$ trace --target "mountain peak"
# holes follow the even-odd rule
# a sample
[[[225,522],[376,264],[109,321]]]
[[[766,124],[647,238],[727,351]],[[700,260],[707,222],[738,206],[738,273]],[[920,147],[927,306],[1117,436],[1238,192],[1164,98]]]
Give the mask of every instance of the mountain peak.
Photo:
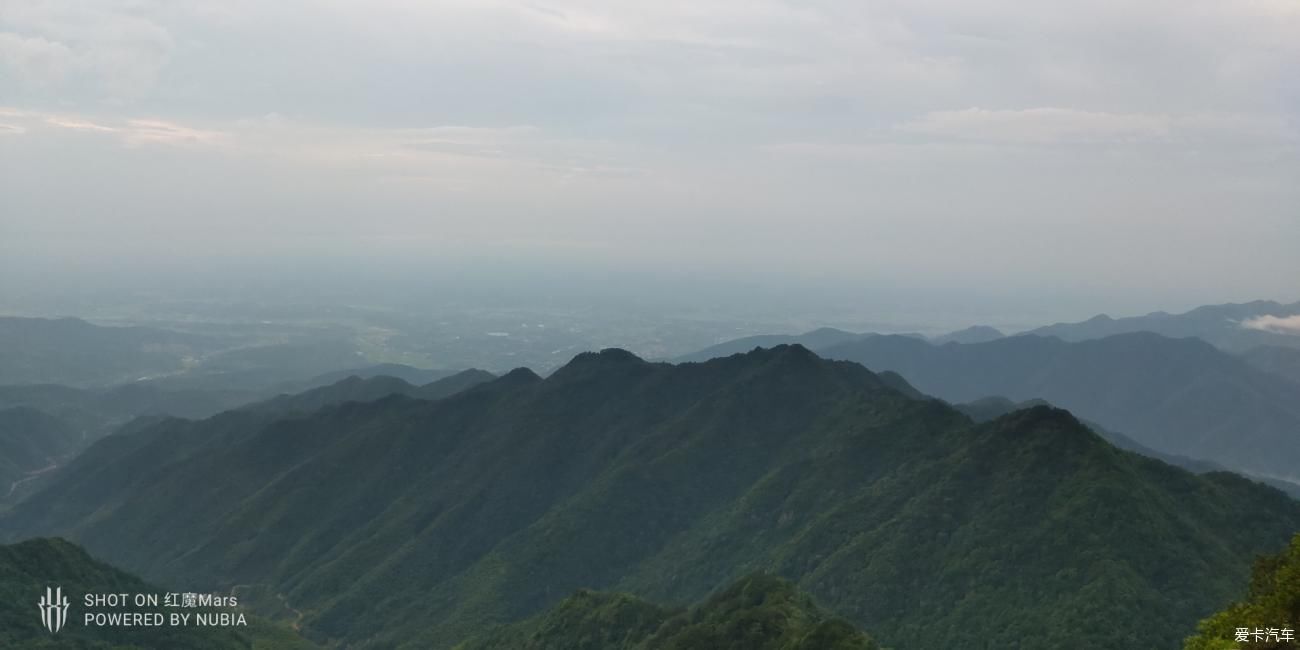
[[[1005,334],[996,328],[986,325],[974,325],[933,339],[934,344],[953,343],[961,343],[961,344],[986,342],[1003,338]]]
[[[1084,426],[1074,415],[1067,410],[1055,407],[1046,403],[1039,403],[1012,412],[997,419],[1015,422],[1029,426],[1052,425],[1071,427],[1080,427]]]
[[[812,359],[821,359],[815,353],[805,346],[799,343],[790,343],[773,346],[770,350],[773,354],[789,358]]]
[[[561,379],[589,373],[618,369],[630,369],[648,367],[649,363],[629,351],[618,348],[607,348],[597,352],[588,351],[580,353],[565,365],[554,372],[551,377]]]
[[[526,384],[541,381],[541,377],[528,367],[518,367],[502,375],[497,381],[512,384]]]
[[[776,364],[809,367],[815,364],[830,363],[800,343],[783,343],[767,347],[757,346],[747,352],[735,354],[733,358],[743,359],[745,362],[764,365]]]
[[[1068,441],[1072,444],[1082,444],[1086,448],[1088,444],[1094,443],[1102,447],[1107,446],[1090,428],[1079,420],[1069,411],[1046,404],[1039,404],[1016,410],[988,422],[985,426],[1012,439],[1049,443],[1055,451],[1060,452],[1059,444]]]

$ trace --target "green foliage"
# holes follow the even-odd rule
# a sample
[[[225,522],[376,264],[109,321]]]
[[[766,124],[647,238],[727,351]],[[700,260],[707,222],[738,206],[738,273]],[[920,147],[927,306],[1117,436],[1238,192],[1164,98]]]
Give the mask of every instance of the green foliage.
[[[102,650],[172,650],[178,648],[197,650],[253,649],[280,650],[308,649],[312,646],[287,629],[253,618],[248,627],[230,628],[168,626],[127,628],[84,626],[76,616],[81,608],[80,596],[89,593],[160,593],[164,591],[89,557],[79,547],[60,539],[36,539],[9,546],[0,546],[0,647],[7,648]],[[47,586],[60,586],[71,602],[68,624],[55,636],[42,627],[37,605]]]
[[[18,504],[0,523],[10,535],[62,534],[150,579],[221,591],[238,585],[261,591],[268,615],[298,612],[306,636],[325,643],[442,649],[494,626],[527,619],[581,588],[621,591],[673,606],[696,602],[745,575],[763,570],[793,581],[825,607],[892,646],[924,650],[973,647],[1173,648],[1196,621],[1234,597],[1254,555],[1277,546],[1300,528],[1300,504],[1269,488],[1221,472],[1200,476],[1114,448],[1064,411],[1039,406],[978,424],[943,403],[917,398],[895,379],[876,375],[854,363],[826,361],[795,345],[692,364],[652,364],[619,350],[581,355],[545,380],[524,369],[435,402],[400,397],[328,406],[308,416],[239,411],[198,422],[167,420],[105,439],[80,456],[48,488]],[[807,632],[830,637],[843,628],[828,624]]]
[[[747,576],[687,612],[660,607],[626,594],[606,594],[582,590],[537,617],[478,636],[458,646],[455,650],[694,650],[705,648],[712,650],[880,650],[877,644],[846,621],[827,616],[789,582],[769,575],[756,574]]]
[[[1247,598],[1201,621],[1197,628],[1197,634],[1187,639],[1183,650],[1233,650],[1247,644],[1237,643],[1235,633],[1238,628],[1259,629],[1288,628],[1294,631],[1300,627],[1300,533],[1292,539],[1288,548],[1277,555],[1264,556],[1257,560],[1253,571]],[[1247,647],[1262,650],[1271,650],[1300,647],[1297,643],[1277,640],[1254,641],[1253,637]]]

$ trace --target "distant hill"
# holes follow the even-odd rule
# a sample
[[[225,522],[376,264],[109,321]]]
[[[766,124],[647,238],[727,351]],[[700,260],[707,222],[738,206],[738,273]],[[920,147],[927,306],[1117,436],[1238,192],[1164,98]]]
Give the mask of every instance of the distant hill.
[[[80,432],[66,422],[38,410],[28,407],[0,408],[0,499],[8,497],[26,477],[62,462],[81,442]]]
[[[59,534],[154,580],[220,590],[239,585],[277,595],[299,612],[305,635],[326,643],[404,648],[446,648],[496,626],[536,617],[579,588],[625,592],[660,603],[692,603],[757,570],[789,578],[825,608],[892,646],[923,650],[978,647],[1174,648],[1196,621],[1236,596],[1254,555],[1277,548],[1300,527],[1300,504],[1278,491],[1221,471],[1199,475],[1114,448],[1065,411],[1039,406],[978,423],[939,401],[922,398],[855,363],[828,361],[799,346],[780,346],[698,364],[650,364],[620,349],[583,354],[544,379],[523,368],[434,402],[394,394],[372,402],[328,405],[307,416],[234,410],[200,422],[171,419],[141,424],[99,441],[0,519],[0,534],[12,537]]]
[[[1128,436],[1105,428],[1093,422],[1084,422],[1090,429],[1118,448],[1162,461],[1171,465],[1197,473],[1228,471],[1218,463],[1158,451],[1140,443]],[[979,422],[989,421],[1018,410],[1039,406],[1050,405],[1044,400],[1027,400],[1019,403],[1000,397],[988,397],[968,403],[952,405],[957,409]],[[1300,484],[1278,479],[1248,475],[1252,479],[1271,486],[1288,494],[1294,498],[1300,499]]]
[[[427,371],[399,364],[368,365],[348,331],[307,331],[264,338],[232,325],[228,335],[189,333],[151,327],[96,325],[73,317],[60,319],[0,317],[0,387],[23,385],[58,385],[91,390],[134,384],[173,393],[189,391],[223,391],[252,392],[262,396],[283,392],[295,392],[325,385],[354,374],[365,377],[379,375],[398,376],[420,385],[448,375],[451,371]]]
[[[365,378],[353,375],[337,381],[332,384],[291,395],[284,395],[244,407],[253,410],[269,410],[281,413],[311,413],[325,407],[350,402],[370,402],[394,395],[423,399],[440,399],[496,378],[493,374],[481,370],[471,369],[436,380],[422,386],[415,386],[400,378],[385,376],[372,376]]]
[[[143,376],[182,370],[186,358],[196,357],[215,348],[216,342],[206,337],[146,327],[104,327],[73,318],[47,319],[39,318],[0,317],[0,385],[54,383],[83,387],[101,386],[135,380]]]
[[[344,338],[327,338],[315,340],[239,346],[211,353],[196,361],[183,372],[154,377],[147,382],[167,390],[226,390],[235,389],[268,392],[311,388],[310,384],[303,385],[303,378],[325,376],[321,381],[328,381],[328,376],[345,369],[364,367],[366,359],[357,349],[355,343]]]
[[[1300,303],[1283,304],[1272,301],[1257,301],[1248,303],[1203,306],[1181,314],[1156,312],[1142,316],[1115,319],[1103,314],[1083,322],[1073,323],[1060,323],[1031,330],[1027,333],[1042,336],[1053,336],[1066,341],[1079,341],[1135,332],[1151,332],[1174,338],[1197,337],[1227,351],[1242,352],[1264,344],[1300,349],[1300,332],[1285,333],[1245,327],[1251,320],[1267,316],[1283,317],[1300,315]]]
[[[781,345],[797,344],[813,350],[856,339],[864,335],[826,327],[796,335],[792,334],[759,335],[740,338],[708,347],[693,353],[676,358],[673,362],[700,362],[715,358],[729,356],[733,354],[748,352],[756,348],[769,348]]]
[[[538,616],[456,646],[456,650],[676,650],[699,649],[720,650],[880,650],[880,646],[848,622],[825,614],[791,583],[776,577],[757,574],[745,577],[688,611],[655,605],[626,594],[611,594],[581,590]]]
[[[977,325],[931,339],[934,344],[942,344],[951,342],[958,343],[981,343],[996,340],[1004,337],[1003,333],[997,329],[989,326]]]
[[[131,383],[109,388],[83,389],[59,385],[34,385],[0,386],[0,408],[27,407],[43,411],[65,421],[92,440],[137,417],[162,415],[179,417],[202,418],[251,402],[265,396],[259,392],[232,390],[166,390],[150,384]]]
[[[1172,339],[1149,333],[1136,333],[1074,343],[1036,336],[1016,336],[982,344],[937,346],[905,337],[870,337],[824,349],[821,354],[832,358],[855,361],[873,369],[897,371],[923,392],[960,404],[995,394],[1016,401],[1042,398],[1160,452],[1218,463],[1226,467],[1275,478],[1300,479],[1300,387],[1252,367],[1241,360],[1196,339]]]
[[[397,378],[416,386],[428,384],[456,373],[458,371],[443,369],[423,369],[403,364],[385,363],[350,369],[337,370],[321,374],[304,381],[286,383],[280,390],[287,393],[297,392],[328,385],[353,376],[365,379],[382,376]]]
[[[226,650],[236,648],[274,650],[304,649],[314,647],[288,629],[254,618],[247,627],[234,628],[169,626],[153,627],[86,627],[77,614],[84,612],[82,597],[89,593],[161,594],[168,590],[152,586],[131,575],[89,557],[82,549],[61,539],[35,539],[0,547],[0,647],[81,650]],[[55,636],[43,628],[37,605],[47,587],[60,587],[70,606],[67,625]],[[137,610],[128,607],[126,611],[164,611],[160,609]],[[211,608],[187,611],[220,611]]]
[[[1287,379],[1300,386],[1300,348],[1265,345],[1252,348],[1240,354],[1241,358],[1254,367]]]

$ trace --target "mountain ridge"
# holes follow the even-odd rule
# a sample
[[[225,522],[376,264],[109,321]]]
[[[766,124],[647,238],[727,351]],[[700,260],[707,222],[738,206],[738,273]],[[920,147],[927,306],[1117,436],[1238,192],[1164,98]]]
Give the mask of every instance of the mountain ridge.
[[[544,379],[522,369],[435,402],[395,397],[373,402],[340,404],[286,420],[233,411],[199,422],[168,420],[97,443],[54,482],[0,518],[7,535],[62,534],[151,579],[190,581],[219,588],[256,582],[301,609],[307,636],[321,642],[445,648],[494,624],[515,622],[540,612],[577,588],[614,589],[672,605],[694,602],[747,573],[767,571],[794,581],[826,607],[887,643],[924,650],[1031,639],[1104,648],[1152,647],[1184,634],[1196,620],[1229,599],[1252,554],[1273,548],[1300,526],[1300,505],[1276,490],[1224,474],[1199,476],[1113,448],[1062,410],[1033,409],[980,425],[937,400],[904,394],[858,363],[825,360],[798,345],[696,363],[654,364],[623,353],[592,354]]]
[[[1053,337],[1017,335],[986,343],[933,345],[901,336],[867,337],[820,351],[826,356],[858,362],[873,369],[898,371],[923,392],[956,403],[970,402],[994,394],[1018,401],[1041,398],[1126,435],[1156,451],[1216,462],[1229,468],[1271,476],[1296,475],[1300,457],[1291,435],[1300,428],[1300,387],[1259,370],[1197,338],[1171,339],[1154,333],[1138,332],[1072,343]]]

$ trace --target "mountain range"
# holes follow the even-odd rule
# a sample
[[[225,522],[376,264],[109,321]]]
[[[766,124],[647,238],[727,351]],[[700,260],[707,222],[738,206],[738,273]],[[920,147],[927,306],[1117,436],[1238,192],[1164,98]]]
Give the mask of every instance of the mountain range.
[[[749,336],[723,342],[683,356],[672,359],[675,363],[698,362],[748,352],[756,348],[770,348],[782,345],[800,345],[811,350],[816,350],[857,339],[865,335],[828,327],[824,327],[801,334],[778,334]]]
[[[523,368],[433,401],[397,394],[366,402],[325,403],[317,410],[241,409],[198,421],[171,418],[139,423],[100,440],[0,518],[0,533],[13,540],[41,534],[67,536],[96,554],[151,580],[220,590],[250,584],[300,612],[303,634],[313,641],[353,647],[446,648],[493,628],[538,616],[580,588],[619,591],[682,608],[757,570],[787,578],[831,611],[891,646],[923,650],[958,647],[1172,648],[1203,617],[1236,597],[1253,555],[1278,549],[1300,526],[1300,503],[1276,490],[1221,471],[1199,475],[1115,448],[1065,411],[1038,405],[979,424],[945,403],[925,397],[894,375],[878,375],[855,363],[826,360],[799,346],[780,346],[698,363],[652,364],[619,349],[581,355],[545,379]]]
[[[1300,424],[1300,386],[1257,369],[1198,339],[1172,339],[1149,333],[1134,333],[1072,343],[1055,338],[1024,335],[978,344],[949,344],[938,346],[905,336],[871,336],[824,348],[819,353],[831,358],[855,361],[875,370],[892,370],[906,377],[922,392],[955,402],[967,402],[988,396],[1001,396],[1016,401],[1040,398],[1124,434],[1157,451],[1216,462],[1228,468],[1300,482],[1300,445],[1296,445]]]
[[[1027,333],[1042,336],[1053,336],[1066,341],[1080,341],[1136,332],[1150,332],[1173,338],[1196,337],[1229,352],[1242,353],[1259,346],[1277,346],[1300,349],[1300,329],[1289,331],[1271,328],[1266,318],[1283,318],[1300,316],[1300,302],[1288,304],[1262,300],[1246,303],[1202,306],[1181,314],[1154,312],[1143,316],[1116,318],[1103,314],[1082,322],[1070,323],[1059,323],[1031,330]]]

